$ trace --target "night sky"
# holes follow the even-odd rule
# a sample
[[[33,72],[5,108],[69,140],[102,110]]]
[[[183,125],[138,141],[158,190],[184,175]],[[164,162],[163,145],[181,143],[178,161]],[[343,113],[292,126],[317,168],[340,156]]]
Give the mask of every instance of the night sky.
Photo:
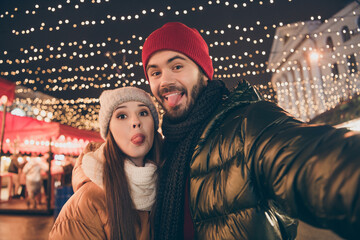
[[[103,89],[109,89],[134,83],[145,90],[150,90],[144,79],[141,63],[141,52],[139,48],[150,33],[170,21],[180,21],[199,30],[205,30],[201,34],[209,45],[214,44],[210,49],[210,56],[219,60],[213,63],[219,75],[227,74],[225,78],[221,77],[230,88],[240,79],[245,79],[254,84],[263,84],[271,80],[271,74],[266,72],[266,66],[275,32],[273,25],[278,26],[280,22],[284,24],[302,21],[310,21],[313,16],[317,20],[320,15],[322,21],[327,19],[351,2],[342,0],[271,0],[259,1],[211,1],[213,2],[199,0],[195,1],[184,0],[180,1],[141,1],[137,0],[127,1],[88,1],[70,0],[34,1],[0,0],[0,77],[58,98],[73,99],[89,97],[94,98],[98,97]],[[234,67],[235,62],[243,67]],[[87,21],[90,24],[81,25]],[[111,58],[105,54],[110,53]],[[146,9],[146,14],[141,13]],[[121,20],[122,15],[126,20]],[[110,68],[115,63],[116,67]],[[223,30],[224,34],[219,33]]]

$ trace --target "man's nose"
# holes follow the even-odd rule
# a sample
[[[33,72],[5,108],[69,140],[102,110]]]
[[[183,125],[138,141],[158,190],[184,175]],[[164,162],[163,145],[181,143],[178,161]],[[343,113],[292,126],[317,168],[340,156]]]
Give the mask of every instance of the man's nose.
[[[160,87],[162,87],[174,84],[175,81],[174,80],[173,76],[171,72],[167,70],[166,70],[164,71],[163,71],[160,82]]]

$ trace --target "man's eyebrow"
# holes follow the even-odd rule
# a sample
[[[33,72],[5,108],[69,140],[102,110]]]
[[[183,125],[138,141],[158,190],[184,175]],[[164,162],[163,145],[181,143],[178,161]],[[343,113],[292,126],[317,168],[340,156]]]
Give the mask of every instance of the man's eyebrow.
[[[173,57],[169,59],[168,59],[167,63],[171,63],[173,61],[177,59],[186,60],[186,59],[178,55],[177,55]]]
[[[167,64],[168,64],[177,59],[186,60],[185,58],[179,55],[177,55],[167,60]],[[152,65],[147,65],[146,70],[147,71],[149,71],[147,70],[151,68],[155,68],[158,66],[155,64],[150,64]]]
[[[148,64],[146,68],[146,72],[151,68],[157,68],[157,65],[154,64],[150,65]]]

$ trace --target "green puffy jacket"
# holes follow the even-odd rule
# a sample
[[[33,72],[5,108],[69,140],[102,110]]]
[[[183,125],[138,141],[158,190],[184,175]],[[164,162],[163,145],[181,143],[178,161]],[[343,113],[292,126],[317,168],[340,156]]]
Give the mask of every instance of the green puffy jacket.
[[[343,129],[336,129],[330,126],[308,125],[294,118],[281,108],[272,103],[260,100],[254,89],[244,82],[231,94],[206,127],[196,148],[190,166],[190,207],[197,239],[294,239],[296,235],[297,221],[291,218],[297,218],[318,227],[329,228],[345,238],[355,239],[360,228],[360,135]]]

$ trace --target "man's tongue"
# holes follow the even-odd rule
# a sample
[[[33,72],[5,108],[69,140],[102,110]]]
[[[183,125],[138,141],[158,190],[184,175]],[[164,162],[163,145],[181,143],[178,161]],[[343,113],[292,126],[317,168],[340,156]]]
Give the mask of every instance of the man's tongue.
[[[176,106],[180,100],[182,96],[181,94],[171,94],[167,96],[167,101],[169,106],[172,107]]]

